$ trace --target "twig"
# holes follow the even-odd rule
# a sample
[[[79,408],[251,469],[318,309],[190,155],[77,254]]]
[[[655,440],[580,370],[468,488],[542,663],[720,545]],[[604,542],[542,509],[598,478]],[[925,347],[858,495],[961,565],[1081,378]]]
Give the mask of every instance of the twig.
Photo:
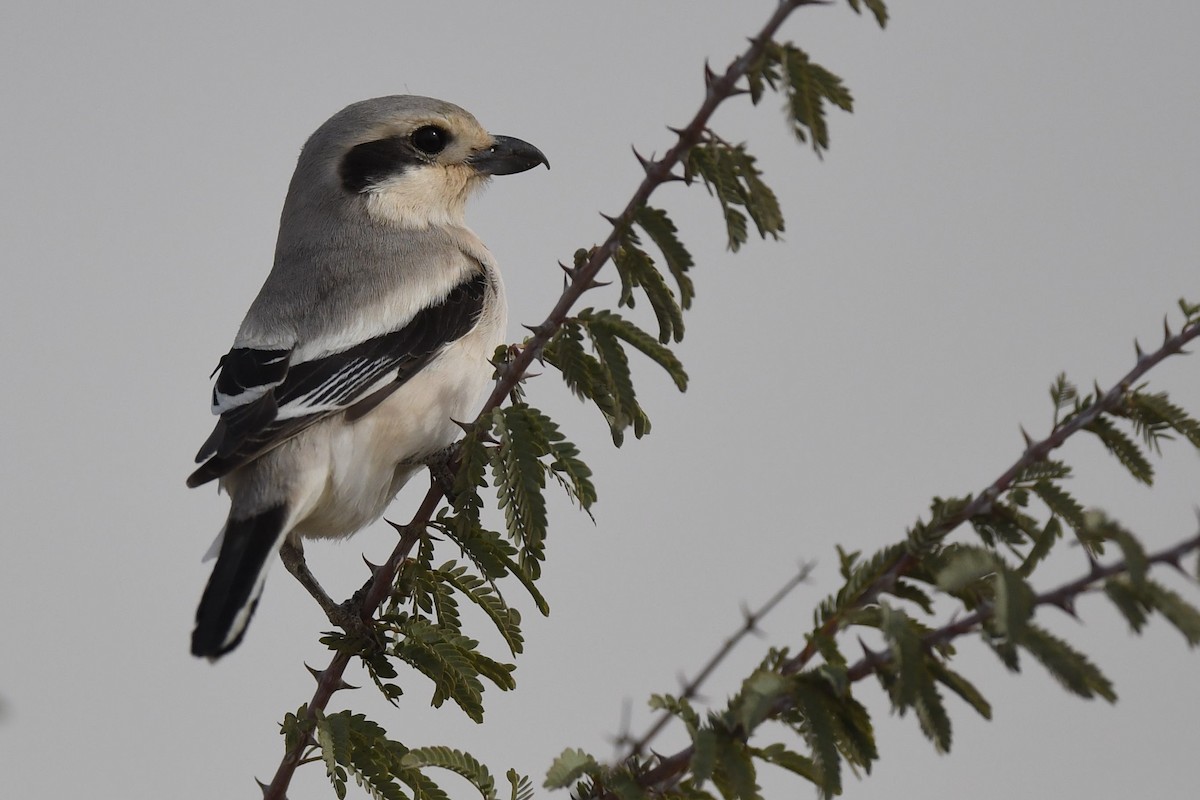
[[[717,667],[736,647],[749,634],[757,630],[759,623],[792,591],[809,577],[814,566],[810,563],[803,563],[798,571],[761,606],[756,610],[746,614],[740,628],[725,641],[694,678],[682,687],[681,697],[689,700],[696,697],[700,687]],[[629,749],[621,761],[644,754],[650,743],[675,716],[664,712],[646,732],[636,741],[629,741],[627,737],[621,743],[628,744]]]
[[[1023,471],[1034,463],[1046,460],[1053,451],[1061,446],[1073,435],[1085,428],[1103,414],[1113,412],[1123,403],[1127,393],[1155,366],[1170,356],[1183,353],[1185,345],[1200,337],[1200,319],[1184,326],[1176,335],[1166,331],[1163,344],[1150,354],[1139,351],[1135,365],[1091,405],[1055,429],[1045,439],[1029,444],[1022,455],[984,490],[932,531],[931,535],[941,538],[972,518],[987,511],[996,498],[1006,491]],[[836,632],[846,611],[868,605],[882,592],[891,588],[895,582],[918,563],[917,557],[907,552],[898,557],[892,565],[862,593],[857,601],[846,606],[841,613],[832,615],[816,633],[828,637]],[[798,654],[784,666],[784,674],[800,672],[816,654],[815,635]]]
[[[1084,576],[1046,592],[1036,595],[1033,602],[1034,607],[1045,605],[1063,606],[1101,580],[1128,572],[1128,561],[1122,560],[1113,564],[1092,569]],[[637,776],[638,785],[646,789],[676,783],[685,773],[694,754],[694,746],[689,746],[669,756],[660,757],[656,766]],[[927,647],[943,644],[970,632],[993,615],[994,611],[990,606],[929,632],[922,639]],[[1145,557],[1147,565],[1166,564],[1177,566],[1184,555],[1200,551],[1200,535],[1196,535],[1173,546]],[[858,681],[872,674],[891,660],[891,649],[868,654],[849,668],[848,675],[851,681]],[[785,698],[774,709],[775,716],[791,709],[791,702]],[[612,791],[596,796],[596,800],[620,800]]]
[[[1130,566],[1125,559],[1106,566],[1096,565],[1085,575],[1051,590],[1035,595],[1031,605],[1036,608],[1047,604],[1062,608],[1070,608],[1075,599],[1089,590],[1098,582],[1127,572]],[[931,631],[922,637],[923,644],[928,648],[944,644],[960,636],[971,632],[994,615],[995,606],[988,606]],[[1182,557],[1194,551],[1200,551],[1200,535],[1196,535],[1164,550],[1146,556],[1146,565],[1167,564],[1177,567]],[[872,674],[892,660],[890,648],[859,660],[848,669],[849,680],[853,682]]]

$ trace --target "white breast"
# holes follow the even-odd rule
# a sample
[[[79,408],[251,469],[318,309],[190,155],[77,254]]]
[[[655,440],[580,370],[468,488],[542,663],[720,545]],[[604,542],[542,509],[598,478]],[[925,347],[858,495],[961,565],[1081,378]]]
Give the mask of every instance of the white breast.
[[[506,325],[506,306],[498,274],[492,270],[495,297],[488,297],[480,323],[464,337],[446,348],[438,357],[365,416],[348,423],[342,415],[326,420],[300,435],[310,440],[304,443],[324,452],[307,463],[322,464],[324,476],[315,475],[303,482],[310,487],[297,499],[295,534],[306,537],[325,538],[347,536],[379,518],[406,481],[420,469],[425,458],[451,444],[462,432],[454,420],[467,423],[477,415],[483,389],[493,372],[488,361],[503,338]]]

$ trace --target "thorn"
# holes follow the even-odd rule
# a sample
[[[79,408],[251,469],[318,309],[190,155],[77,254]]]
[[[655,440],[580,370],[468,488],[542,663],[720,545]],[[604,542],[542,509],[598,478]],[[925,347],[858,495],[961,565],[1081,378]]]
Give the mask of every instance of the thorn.
[[[372,576],[377,574],[382,565],[375,564],[371,562],[366,558],[365,554],[363,554],[362,559],[364,563],[368,568]]]
[[[667,126],[667,129],[672,133],[676,135],[680,138],[684,138],[685,133],[685,129],[682,129],[671,126]]]
[[[1030,435],[1024,428],[1023,425],[1019,426],[1021,435],[1022,435],[1027,450],[1031,448],[1034,445],[1035,441]]]
[[[1078,619],[1078,616],[1075,605],[1075,597],[1071,595],[1067,595],[1059,599],[1053,601],[1053,605],[1059,608],[1071,617]]]
[[[650,159],[647,159],[640,154],[634,146],[630,146],[632,151],[641,166],[646,173],[650,173],[653,167],[657,162]]]
[[[717,78],[716,74],[711,69],[708,59],[706,57],[704,65],[704,79],[706,88],[710,87]]]
[[[577,274],[577,270],[573,267],[569,267],[559,260],[558,264],[565,274],[569,277],[573,279]]]
[[[324,678],[327,670],[319,670],[312,667],[305,662],[304,666],[319,684]],[[339,679],[338,684],[332,691],[337,691],[343,689],[356,689],[360,687],[348,685],[344,680]]]
[[[751,93],[749,89],[738,87],[735,86],[729,90],[728,95],[729,97],[733,97],[742,95],[746,95]]]
[[[669,173],[666,177],[662,178],[662,183],[675,182],[682,182],[690,184],[691,180],[683,176],[678,175],[674,173]]]
[[[269,788],[268,784],[264,784],[260,779],[255,778],[255,781],[263,795],[265,797]],[[286,800],[286,797],[283,799]]]
[[[305,663],[304,665],[317,681],[321,682],[326,674],[327,670],[317,670]],[[360,687],[347,684],[344,680],[339,678],[338,685],[334,687],[332,691],[336,692],[345,689],[354,690]]]
[[[1134,343],[1135,351],[1138,362],[1140,362],[1144,359],[1145,355],[1136,337]]]
[[[1164,342],[1172,338],[1173,334],[1170,328],[1168,319],[1165,315],[1164,318],[1163,324],[1164,330]]]
[[[873,670],[883,665],[884,661],[880,658],[879,654],[867,646],[861,637],[857,637],[860,646],[864,654],[864,659]]]
[[[451,417],[450,421],[468,434],[472,433],[475,426],[475,422],[463,422]]]
[[[600,216],[615,227],[617,227],[619,223],[619,218],[610,216],[600,211]]]
[[[522,324],[522,327],[534,334],[534,336],[541,336],[545,333],[547,329],[545,325],[541,324],[534,326],[526,325]]]

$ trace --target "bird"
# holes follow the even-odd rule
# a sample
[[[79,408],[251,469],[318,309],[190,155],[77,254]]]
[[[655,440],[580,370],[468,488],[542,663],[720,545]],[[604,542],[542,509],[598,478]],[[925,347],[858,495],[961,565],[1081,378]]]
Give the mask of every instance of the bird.
[[[212,549],[217,559],[200,601],[191,638],[191,653],[214,661],[240,644],[259,599],[271,561],[282,550],[303,562],[302,539],[345,538],[378,519],[425,459],[451,445],[461,430],[457,421],[471,419],[494,369],[488,361],[505,335],[507,311],[502,280],[493,256],[464,222],[465,202],[493,176],[520,173],[550,162],[537,147],[519,138],[489,134],[472,115],[457,105],[428,97],[395,94],[352,103],[324,122],[304,143],[284,201],[272,268],[213,375],[212,410],[219,420],[199,452],[187,485],[193,488],[215,480],[231,501],[228,516]]]

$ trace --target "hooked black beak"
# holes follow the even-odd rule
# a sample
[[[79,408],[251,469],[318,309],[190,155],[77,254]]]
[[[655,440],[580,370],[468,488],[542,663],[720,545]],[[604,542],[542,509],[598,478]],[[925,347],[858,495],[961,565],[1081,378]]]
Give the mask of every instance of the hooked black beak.
[[[480,173],[486,175],[504,175],[513,174],[529,170],[543,163],[549,168],[548,159],[538,148],[520,139],[512,137],[495,135],[492,146],[470,156],[466,161]]]

